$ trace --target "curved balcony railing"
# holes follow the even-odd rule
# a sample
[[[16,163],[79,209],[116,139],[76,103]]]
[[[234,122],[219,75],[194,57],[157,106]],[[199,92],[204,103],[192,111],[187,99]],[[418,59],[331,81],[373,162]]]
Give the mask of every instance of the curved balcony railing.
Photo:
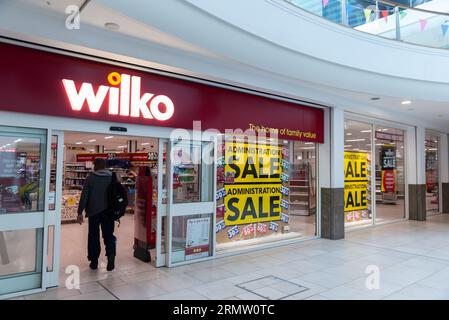
[[[329,20],[357,30],[390,39],[423,46],[445,49],[449,49],[449,0],[396,0],[395,2],[389,1],[377,0],[285,0],[298,7]]]

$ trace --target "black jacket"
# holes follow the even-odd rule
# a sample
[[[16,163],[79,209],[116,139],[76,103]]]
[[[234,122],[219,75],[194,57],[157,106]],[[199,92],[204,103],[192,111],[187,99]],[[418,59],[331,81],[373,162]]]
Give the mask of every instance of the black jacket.
[[[78,209],[78,215],[81,215],[84,210],[86,211],[86,217],[93,216],[107,209],[108,207],[108,196],[107,191],[110,184],[112,180],[112,173],[107,170],[100,170],[91,173],[86,179],[83,187],[79,204]]]

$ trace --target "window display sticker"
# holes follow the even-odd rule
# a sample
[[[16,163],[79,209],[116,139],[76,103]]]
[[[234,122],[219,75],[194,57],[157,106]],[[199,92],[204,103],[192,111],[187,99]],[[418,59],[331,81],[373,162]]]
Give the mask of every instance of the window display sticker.
[[[55,192],[53,191],[51,192],[49,192],[48,195],[48,200],[49,204],[55,204]]]
[[[283,159],[281,161],[281,166],[284,170],[288,170],[290,168],[290,164],[287,160]]]
[[[242,229],[242,233],[244,237],[254,236],[254,230],[255,232],[254,224],[249,224],[251,225],[244,226]]]
[[[226,157],[222,156],[218,158],[217,161],[217,168],[224,167],[226,162],[225,163],[225,158]]]
[[[284,182],[289,182],[289,175],[284,173],[281,173],[281,181]]]
[[[289,208],[289,202],[286,200],[282,199],[281,202],[280,207],[286,210],[290,209]]]
[[[221,220],[216,223],[216,227],[215,229],[216,233],[220,232],[220,231],[225,229],[226,227],[224,220]]]
[[[289,149],[285,147],[283,147],[282,150],[282,154],[283,158],[288,158],[289,156]]]
[[[283,186],[281,186],[281,194],[285,196],[289,196],[289,191],[291,190],[287,187]]]
[[[233,226],[235,227],[232,227],[227,230],[229,240],[230,239],[231,239],[238,235],[239,233],[239,227],[237,226]]]
[[[226,192],[225,188],[220,188],[222,189],[217,190],[216,196],[216,200],[218,201],[222,199],[226,196]]]
[[[262,223],[258,223],[256,229],[257,232],[264,234],[268,231],[268,229],[267,225]]]
[[[283,222],[288,224],[289,222],[289,216],[286,214],[282,213],[281,215],[281,219],[279,219]]]
[[[225,207],[224,204],[220,204],[222,205],[217,206],[216,211],[216,217],[217,219],[224,218],[225,211]]]
[[[270,222],[269,225],[269,229],[275,232],[277,232],[279,228],[279,224],[275,222]]]
[[[210,216],[205,218],[187,219],[186,240],[185,259],[190,260],[209,256],[210,222]]]

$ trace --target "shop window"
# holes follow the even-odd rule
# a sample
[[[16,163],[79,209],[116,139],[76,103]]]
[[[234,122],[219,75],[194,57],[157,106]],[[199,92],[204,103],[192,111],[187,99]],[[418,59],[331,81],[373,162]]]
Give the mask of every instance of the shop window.
[[[315,143],[283,140],[252,141],[243,137],[221,136],[219,141],[217,171],[217,194],[216,231],[217,247],[221,250],[231,249],[237,246],[263,243],[286,239],[316,236],[317,168],[317,151]]]
[[[345,123],[345,191],[344,195],[345,215],[345,227],[354,227],[397,220],[405,218],[405,130],[375,125],[358,121],[348,120]]]
[[[43,229],[27,229],[25,230],[20,230],[0,231],[0,279],[20,274],[29,273],[40,273],[42,261],[42,245]],[[2,291],[0,287],[0,295]]]
[[[372,194],[372,156],[371,152],[372,146],[372,125],[356,121],[345,121],[344,170],[344,205],[345,227],[354,227],[373,223]]]
[[[44,211],[45,160],[46,148],[46,134],[42,131],[0,127],[0,214],[21,213],[25,212]]]
[[[425,145],[425,152],[426,154],[425,158],[426,180],[426,209],[429,214],[435,213],[439,212],[439,149],[439,135],[431,132],[426,132]]]
[[[375,175],[376,179],[376,223],[400,219],[405,217],[405,167],[404,158],[405,146],[404,148],[405,135],[403,130],[388,127],[376,126],[375,137],[376,171]]]

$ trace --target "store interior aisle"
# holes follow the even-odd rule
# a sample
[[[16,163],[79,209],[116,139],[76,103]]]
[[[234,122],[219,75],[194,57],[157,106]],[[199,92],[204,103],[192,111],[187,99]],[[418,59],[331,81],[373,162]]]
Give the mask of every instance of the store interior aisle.
[[[87,257],[88,221],[86,218],[82,225],[74,223],[62,225],[61,234],[61,251],[60,274],[60,283],[65,283],[67,276],[66,271],[69,266],[75,266],[79,267],[81,276],[81,282],[85,282],[107,278],[109,274],[106,270],[107,259],[105,255],[104,245],[101,238],[101,252],[99,262],[99,268],[98,272],[90,270]],[[121,220],[119,228],[117,222],[114,233],[117,238],[116,270],[109,273],[118,274],[124,274],[130,270],[137,271],[149,271],[154,269],[151,263],[145,263],[133,257],[134,231],[134,218],[133,214],[126,214]]]

